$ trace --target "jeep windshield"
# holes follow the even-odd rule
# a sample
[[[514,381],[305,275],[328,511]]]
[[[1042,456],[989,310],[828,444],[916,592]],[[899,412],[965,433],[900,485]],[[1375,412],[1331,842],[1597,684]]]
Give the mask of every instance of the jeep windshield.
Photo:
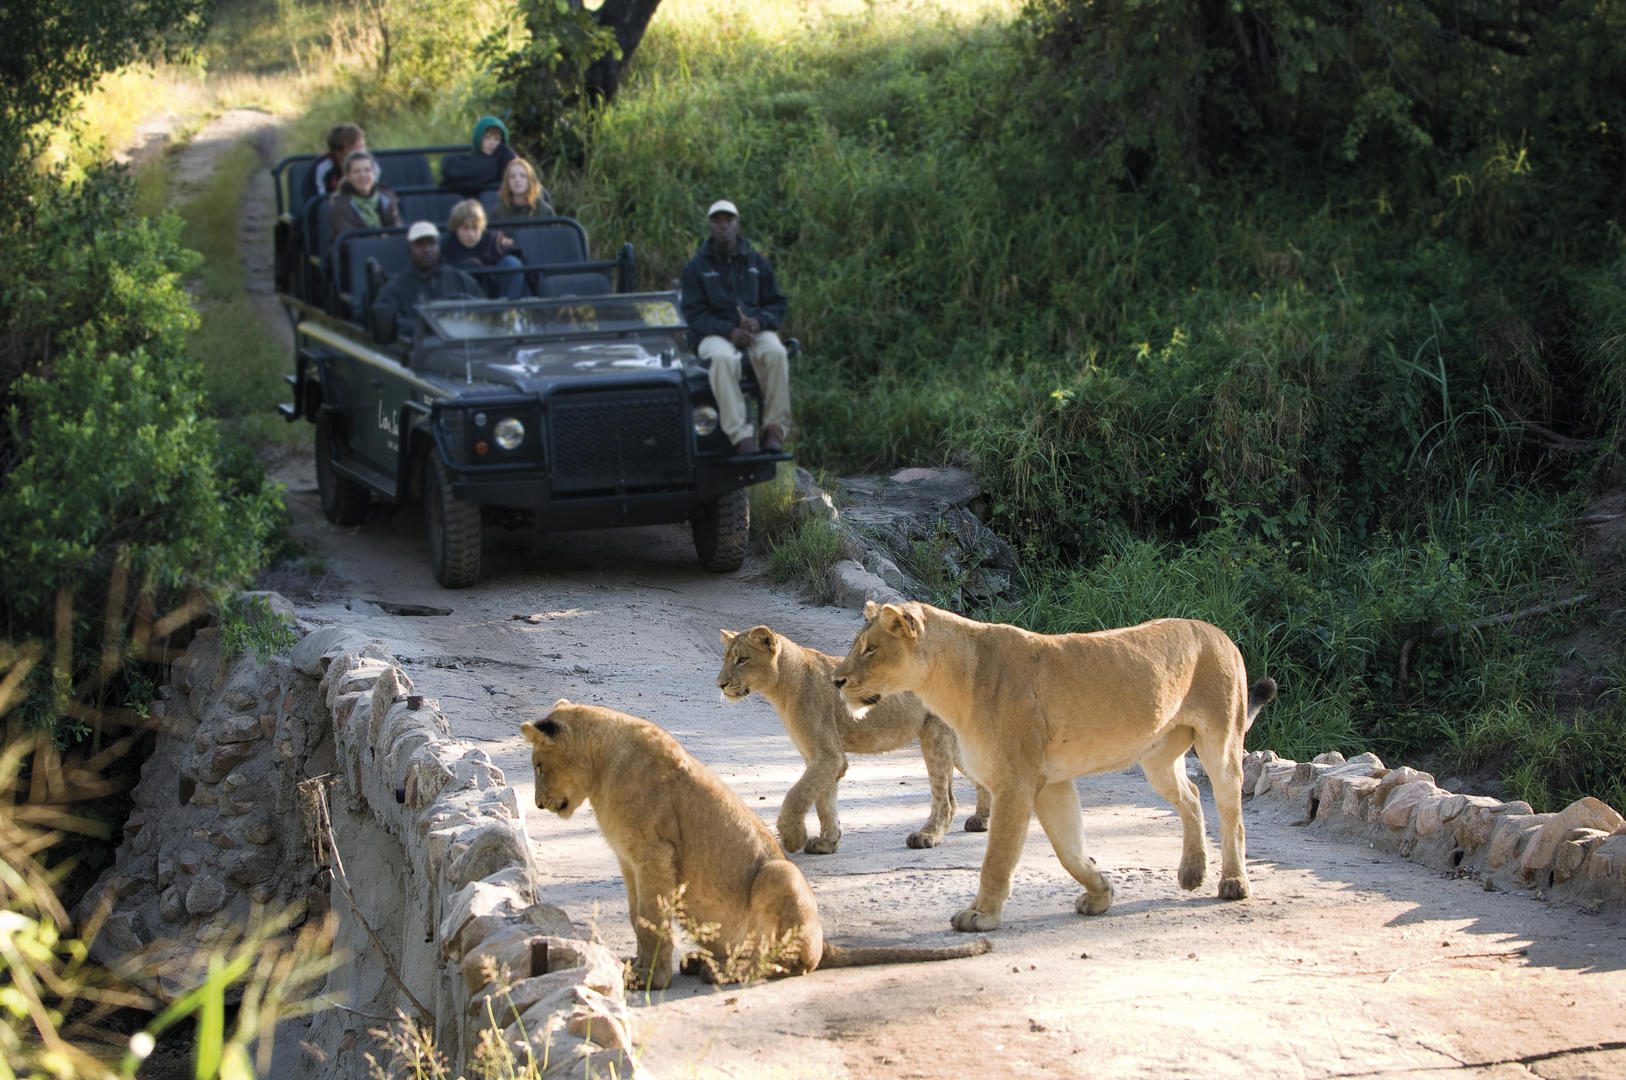
[[[685,324],[671,297],[624,295],[585,298],[542,299],[511,301],[445,301],[423,306],[420,311],[436,335],[446,341],[473,341],[586,334],[622,333],[655,330],[682,330]]]

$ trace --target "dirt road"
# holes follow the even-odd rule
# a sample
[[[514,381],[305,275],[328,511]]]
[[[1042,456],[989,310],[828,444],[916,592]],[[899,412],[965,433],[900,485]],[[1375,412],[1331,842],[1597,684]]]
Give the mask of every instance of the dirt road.
[[[1390,856],[1323,839],[1253,806],[1247,812],[1253,900],[1220,905],[1210,883],[1193,896],[1178,890],[1179,822],[1134,773],[1081,781],[1090,850],[1117,885],[1113,911],[1093,920],[1072,914],[1076,890],[1034,825],[992,955],[940,964],[835,971],[747,988],[714,989],[680,977],[669,992],[637,999],[637,1040],[658,1077],[904,1077],[1066,1076],[1429,1077],[1456,1071],[1492,1077],[1626,1077],[1626,923],[1451,879]],[[279,463],[297,531],[322,558],[316,576],[276,581],[311,623],[343,622],[389,642],[422,693],[439,699],[458,736],[486,750],[531,805],[528,758],[515,730],[522,719],[561,696],[638,712],[664,725],[770,821],[802,764],[765,701],[723,704],[713,684],[721,649],[717,631],[765,622],[803,643],[839,652],[859,624],[855,612],[809,605],[766,584],[755,562],[728,578],[703,573],[681,528],[562,535],[498,534],[487,543],[487,577],[477,588],[447,593],[431,581],[415,514],[405,511],[344,530],[320,520],[308,456]],[[951,941],[948,919],[973,893],[984,837],[955,830],[938,849],[908,851],[902,838],[925,819],[927,792],[919,757],[913,751],[853,760],[840,797],[845,836],[836,855],[795,857],[813,883],[830,938],[856,943]],[[588,807],[567,822],[534,810],[526,818],[549,899],[624,954],[633,948],[623,888]],[[973,793],[963,780],[958,786],[962,822]]]

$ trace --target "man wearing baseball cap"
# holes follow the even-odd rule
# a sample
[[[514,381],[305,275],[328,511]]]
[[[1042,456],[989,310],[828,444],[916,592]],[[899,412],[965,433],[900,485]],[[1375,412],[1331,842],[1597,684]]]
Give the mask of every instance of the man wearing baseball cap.
[[[788,355],[777,333],[784,323],[788,300],[777,289],[771,263],[740,236],[738,210],[730,200],[715,201],[708,210],[710,234],[685,267],[682,276],[681,305],[697,355],[710,363],[710,382],[718,407],[720,426],[739,454],[783,450],[790,423]],[[761,438],[752,427],[740,385],[741,362],[748,355],[763,395]]]
[[[460,298],[484,298],[484,292],[471,276],[459,269],[443,265],[441,261],[439,228],[431,222],[421,220],[412,224],[407,233],[410,264],[391,278],[375,299],[371,310],[375,338],[382,343],[394,342],[399,334],[410,340],[415,334],[416,320],[413,313],[418,304],[427,301]]]

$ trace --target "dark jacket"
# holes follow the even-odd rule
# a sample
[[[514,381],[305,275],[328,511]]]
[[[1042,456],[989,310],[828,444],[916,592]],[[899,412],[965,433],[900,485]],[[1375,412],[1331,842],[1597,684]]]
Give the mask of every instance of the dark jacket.
[[[445,155],[441,161],[441,186],[473,198],[481,191],[495,188],[500,185],[506,166],[518,156],[509,144],[506,126],[498,118],[487,116],[477,121],[473,133],[471,154]],[[494,127],[503,134],[503,141],[491,155],[483,154],[481,146],[485,133]]]
[[[380,291],[372,306],[372,323],[375,335],[381,341],[394,340],[398,333],[410,337],[415,333],[416,319],[408,317],[419,303],[428,301],[461,298],[484,298],[485,293],[470,275],[447,265],[443,261],[428,273],[410,265],[393,276]]]
[[[329,210],[330,236],[335,239],[348,230],[368,227],[351,201],[353,190],[347,181],[340,185],[330,202]],[[380,227],[393,227],[402,224],[399,201],[394,192],[380,185],[374,187],[379,199]]]
[[[521,220],[555,216],[556,212],[552,206],[549,194],[544,190],[535,207],[511,206],[499,199],[495,200],[488,210],[490,221],[502,221]]]
[[[771,263],[741,236],[732,259],[713,251],[711,238],[705,240],[683,270],[681,282],[681,308],[690,330],[691,348],[707,335],[727,336],[740,324],[742,314],[756,318],[765,330],[777,330],[783,327],[788,301],[777,288]]]
[[[456,230],[448,230],[440,245],[443,262],[448,266],[460,267],[471,261],[484,266],[495,266],[508,251],[503,250],[500,241],[501,233],[488,228],[483,232],[479,241],[474,247],[465,246],[458,237]]]

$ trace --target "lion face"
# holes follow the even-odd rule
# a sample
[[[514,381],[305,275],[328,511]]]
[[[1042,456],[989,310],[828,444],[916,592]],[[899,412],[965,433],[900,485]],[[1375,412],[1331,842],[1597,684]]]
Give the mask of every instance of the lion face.
[[[591,763],[584,760],[583,732],[577,730],[570,716],[571,703],[561,698],[547,716],[521,725],[521,733],[531,745],[534,776],[534,801],[539,809],[550,810],[568,819],[580,805],[588,799],[592,777]]]
[[[772,630],[765,626],[758,626],[740,633],[723,630],[719,631],[726,650],[717,679],[717,685],[725,701],[739,701],[748,696],[754,688],[769,684],[777,677],[778,639]]]
[[[860,714],[889,694],[919,689],[925,676],[919,648],[923,623],[918,611],[892,604],[881,606],[869,601],[865,607],[866,624],[857,636],[849,652],[833,673],[833,680],[850,708]]]

